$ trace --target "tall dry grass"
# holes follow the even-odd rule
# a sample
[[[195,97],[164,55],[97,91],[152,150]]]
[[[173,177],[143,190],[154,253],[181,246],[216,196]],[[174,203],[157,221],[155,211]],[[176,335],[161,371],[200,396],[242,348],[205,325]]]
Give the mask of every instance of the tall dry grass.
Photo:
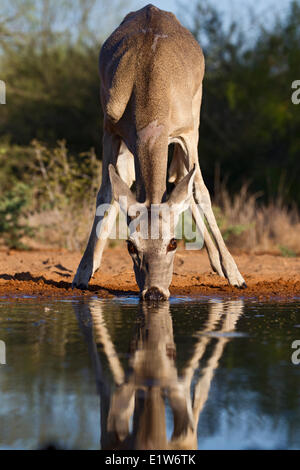
[[[250,194],[248,188],[248,184],[244,184],[238,193],[231,196],[223,183],[218,188],[217,194],[214,200],[214,208],[221,230],[227,239],[227,244],[233,248],[252,253],[263,253],[267,252],[287,256],[294,256],[300,254],[300,218],[299,213],[296,207],[290,209],[283,203],[282,198],[278,195],[277,201],[273,201],[268,204],[263,204],[259,202],[259,198],[260,194]]]
[[[246,183],[237,194],[232,197],[224,186],[212,203],[220,229],[227,244],[231,249],[255,254],[264,253],[280,254],[284,256],[293,256],[300,255],[300,217],[296,208],[288,209],[280,199],[267,205],[258,203],[258,194],[250,194]],[[87,242],[95,210],[95,195],[99,180],[99,174],[96,178],[94,189],[82,200],[81,204],[75,203],[55,209],[32,214],[28,219],[29,225],[38,229],[34,244],[44,244],[56,247],[64,247],[70,250],[82,250]],[[115,243],[111,242],[111,247]]]

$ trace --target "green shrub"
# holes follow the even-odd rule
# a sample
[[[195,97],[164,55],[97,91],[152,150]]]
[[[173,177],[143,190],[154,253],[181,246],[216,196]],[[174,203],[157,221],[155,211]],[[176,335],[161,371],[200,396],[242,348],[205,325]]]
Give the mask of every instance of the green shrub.
[[[0,235],[7,247],[18,249],[25,249],[28,247],[22,243],[22,238],[25,236],[33,236],[33,229],[20,221],[26,214],[26,209],[30,198],[31,188],[23,183],[20,182],[15,185],[13,189],[7,192],[2,196],[0,198]]]
[[[297,256],[294,250],[293,250],[289,248],[284,245],[279,245],[279,247],[278,247],[283,257],[295,257]]]

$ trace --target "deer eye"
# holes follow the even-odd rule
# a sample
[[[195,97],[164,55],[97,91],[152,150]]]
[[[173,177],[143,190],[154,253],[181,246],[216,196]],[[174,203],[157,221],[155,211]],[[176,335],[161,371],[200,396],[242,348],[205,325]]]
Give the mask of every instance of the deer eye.
[[[167,247],[167,252],[172,251],[174,251],[177,247],[177,242],[175,238],[172,238],[169,243]]]
[[[127,240],[127,244],[128,252],[131,254],[136,254],[137,252],[136,245],[135,247],[134,243],[129,240]]]

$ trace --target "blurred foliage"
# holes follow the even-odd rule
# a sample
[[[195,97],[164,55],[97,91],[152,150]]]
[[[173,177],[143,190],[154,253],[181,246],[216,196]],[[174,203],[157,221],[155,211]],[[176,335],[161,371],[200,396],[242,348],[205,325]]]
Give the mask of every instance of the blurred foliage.
[[[11,142],[21,145],[28,145],[32,139],[42,140],[53,146],[57,140],[66,139],[70,148],[78,153],[94,146],[99,149],[100,138],[101,118],[99,95],[99,82],[97,70],[98,51],[99,47],[93,47],[78,48],[74,45],[65,46],[56,46],[45,52],[33,49],[29,45],[23,49],[2,58],[2,65],[4,72],[0,73],[7,85],[7,105],[1,107],[0,124],[2,136],[6,136]]]
[[[279,249],[282,255],[282,256],[292,258],[297,256],[297,255],[294,250],[291,249],[283,245],[279,245]]]
[[[0,147],[0,184],[4,194],[8,192],[22,181],[26,185],[32,189],[32,194],[30,205],[31,211],[41,211],[47,209],[61,209],[71,204],[82,204],[82,199],[88,199],[91,192],[94,198],[99,187],[101,163],[97,159],[94,150],[73,154],[67,150],[65,141],[58,141],[55,147],[49,147],[34,139],[28,146],[24,147],[2,143]]]
[[[24,240],[33,235],[38,242],[54,244],[71,249],[81,249],[86,240],[88,225],[83,212],[90,214],[95,205],[96,194],[99,187],[101,170],[101,162],[97,159],[94,151],[83,152],[78,155],[73,154],[67,150],[65,141],[59,141],[55,147],[51,148],[34,139],[29,146],[24,147],[2,143],[0,147],[0,183],[2,191],[0,197],[0,238],[9,248],[25,248]]]
[[[270,30],[266,29],[263,23],[263,18],[257,18],[258,37],[250,42],[237,24],[233,23],[226,29],[219,12],[204,1],[198,2],[194,15],[193,32],[203,47],[206,60],[206,67],[200,131],[199,156],[204,176],[209,188],[213,190],[215,163],[220,165],[222,173],[228,175],[228,188],[234,192],[239,189],[243,180],[251,181],[251,191],[263,190],[265,199],[272,200],[280,196],[288,205],[295,201],[300,205],[300,193],[298,187],[300,175],[300,132],[300,107],[291,103],[292,91],[291,87],[294,80],[299,79],[300,47],[300,1],[293,1],[287,13],[282,18],[277,18]]]
[[[22,243],[22,237],[27,236],[33,236],[34,230],[25,223],[22,223],[21,219],[24,214],[24,211],[28,205],[30,197],[30,188],[26,185],[20,182],[15,185],[13,189],[5,193],[0,199],[0,235],[7,247],[17,249],[25,249],[28,247]]]
[[[94,199],[99,185],[100,168],[101,164],[96,158],[94,151],[86,152],[81,153],[78,158],[68,152],[65,141],[59,141],[54,149],[50,149],[35,139],[32,143],[32,151],[35,157],[32,159],[31,176],[35,174],[34,185],[34,210],[40,211],[44,210],[53,209],[61,210],[73,206],[81,207],[84,200]]]
[[[94,0],[59,1],[41,0],[3,0],[2,15],[0,21],[0,79],[6,82],[6,105],[0,105],[0,192],[11,194],[21,181],[33,189],[31,209],[58,208],[82,201],[85,193],[95,193],[96,173],[101,153],[102,115],[99,96],[98,53],[111,23],[94,21],[95,7],[100,5]],[[292,83],[299,79],[300,47],[300,0],[292,1],[289,9],[267,28],[261,18],[257,18],[256,37],[250,40],[239,24],[225,25],[220,11],[207,0],[196,0],[186,22],[204,49],[206,64],[200,133],[199,154],[203,175],[209,190],[214,196],[216,167],[226,179],[228,192],[233,196],[237,194],[245,181],[250,182],[249,193],[262,192],[261,204],[279,199],[290,207],[300,204],[298,185],[300,174],[300,106],[292,104]],[[242,234],[248,228],[243,224],[231,224],[219,213],[218,217],[225,237]],[[115,17],[125,14],[129,7],[120,0],[113,0]],[[108,18],[107,5],[102,3],[103,18]]]
[[[27,145],[34,139],[41,140],[51,145],[55,145],[57,140],[66,139],[69,148],[78,153],[93,148],[100,152],[101,143],[102,115],[99,93],[98,56],[102,41],[114,27],[116,21],[119,23],[131,5],[131,0],[112,0],[100,3],[95,0],[1,0],[0,34],[0,78],[6,82],[7,96],[7,106],[1,106],[0,121],[1,137],[6,137],[14,144]]]

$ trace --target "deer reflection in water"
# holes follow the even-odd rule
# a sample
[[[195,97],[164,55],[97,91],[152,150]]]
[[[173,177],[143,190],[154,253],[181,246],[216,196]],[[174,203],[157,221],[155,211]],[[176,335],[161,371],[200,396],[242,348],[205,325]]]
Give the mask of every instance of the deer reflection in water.
[[[208,318],[203,328],[194,335],[197,339],[192,356],[179,376],[175,363],[175,354],[176,350],[173,334],[173,327],[169,302],[139,304],[139,323],[132,347],[132,354],[130,360],[130,370],[124,371],[104,320],[102,302],[97,300],[92,300],[87,303],[74,305],[80,328],[85,336],[95,372],[98,391],[100,396],[101,420],[101,449],[156,449],[160,450],[175,449],[197,449],[197,428],[200,414],[208,397],[211,381],[230,336],[225,334],[235,330],[236,324],[243,311],[243,301],[209,302]],[[97,344],[101,344],[113,377],[114,387],[110,386],[109,380],[105,377],[97,350]],[[173,413],[173,432],[171,438],[167,438],[165,407],[166,398]],[[210,354],[197,380],[193,382],[193,395],[191,391],[192,381],[205,352]],[[214,337],[214,346],[208,350],[208,346]]]

